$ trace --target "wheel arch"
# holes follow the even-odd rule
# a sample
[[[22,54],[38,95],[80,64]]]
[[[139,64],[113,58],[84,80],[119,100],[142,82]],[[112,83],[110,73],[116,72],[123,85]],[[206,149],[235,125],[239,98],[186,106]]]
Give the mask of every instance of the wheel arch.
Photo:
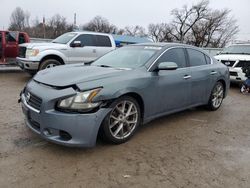
[[[138,93],[134,92],[129,92],[124,94],[123,94],[120,96],[118,97],[129,96],[135,99],[138,103],[140,107],[141,113],[141,117],[143,121],[144,116],[144,112],[145,108],[143,98]]]
[[[40,62],[40,64],[44,61],[50,59],[54,59],[58,61],[63,65],[66,63],[64,61],[60,56],[53,54],[49,55],[47,55],[42,58]]]
[[[227,91],[226,83],[224,79],[220,79],[216,81],[222,83],[224,91],[224,96],[223,96],[225,99],[226,95],[226,89]]]

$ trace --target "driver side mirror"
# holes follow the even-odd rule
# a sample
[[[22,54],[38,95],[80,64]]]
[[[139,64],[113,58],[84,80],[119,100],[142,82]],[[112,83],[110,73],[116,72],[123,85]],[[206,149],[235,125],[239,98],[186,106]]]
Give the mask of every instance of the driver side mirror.
[[[82,47],[81,41],[73,41],[70,45],[70,47]]]
[[[162,62],[158,64],[157,69],[158,70],[175,70],[179,67],[178,66],[175,62]]]

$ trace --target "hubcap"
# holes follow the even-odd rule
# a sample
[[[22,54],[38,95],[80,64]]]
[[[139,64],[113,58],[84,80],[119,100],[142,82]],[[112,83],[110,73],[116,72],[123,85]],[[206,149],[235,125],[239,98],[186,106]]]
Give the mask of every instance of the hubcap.
[[[52,68],[58,65],[55,64],[53,63],[49,64],[46,66],[46,70],[48,68]]]
[[[118,103],[115,107],[111,113],[109,121],[109,127],[111,135],[117,139],[123,139],[129,136],[134,130],[138,121],[138,111],[136,106],[133,102],[129,101],[123,101],[119,103]]]
[[[223,100],[224,91],[223,86],[222,86],[218,84],[214,89],[213,94],[212,103],[215,108],[218,108],[221,104]]]

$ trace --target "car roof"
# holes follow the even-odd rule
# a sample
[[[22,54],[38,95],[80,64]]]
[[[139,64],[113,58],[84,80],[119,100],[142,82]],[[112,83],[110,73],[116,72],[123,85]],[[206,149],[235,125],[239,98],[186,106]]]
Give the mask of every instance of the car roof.
[[[70,32],[67,33],[83,34],[96,34],[100,35],[111,36],[111,34],[98,32],[88,31],[74,31]]]
[[[202,50],[199,48],[194,46],[181,43],[163,42],[157,42],[155,43],[146,43],[134,44],[131,46],[147,46],[158,47],[162,47],[164,49],[174,47],[182,47],[191,48],[199,50]]]

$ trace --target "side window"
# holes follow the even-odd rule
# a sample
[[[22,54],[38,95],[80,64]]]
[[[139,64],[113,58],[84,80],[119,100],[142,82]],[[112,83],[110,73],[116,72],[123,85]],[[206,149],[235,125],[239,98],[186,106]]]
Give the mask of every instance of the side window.
[[[171,49],[167,51],[159,58],[158,63],[165,62],[175,62],[178,66],[178,68],[181,68],[186,67],[186,59],[184,50],[181,48],[174,48],[176,49]]]
[[[93,35],[88,34],[84,34],[79,36],[73,41],[81,41],[82,47],[85,46],[95,46],[95,36]]]
[[[20,33],[19,36],[18,44],[19,43],[20,44],[25,43],[25,38],[24,34]]]
[[[7,32],[6,35],[6,40],[7,44],[9,42],[16,42],[17,33],[15,32]]]
[[[96,46],[101,47],[112,47],[110,39],[108,36],[96,35]]]
[[[205,56],[206,62],[207,64],[211,64],[211,61],[210,56],[209,58],[206,54]]]
[[[187,49],[187,50],[189,57],[190,62],[190,66],[197,66],[206,65],[207,63],[205,57],[203,53],[196,50],[191,49]]]

